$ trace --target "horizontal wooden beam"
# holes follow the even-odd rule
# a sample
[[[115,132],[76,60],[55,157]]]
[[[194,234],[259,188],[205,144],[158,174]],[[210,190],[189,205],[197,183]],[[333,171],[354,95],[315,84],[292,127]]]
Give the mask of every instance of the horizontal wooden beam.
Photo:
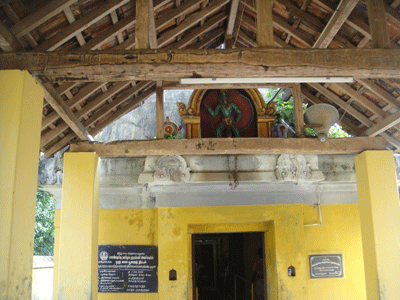
[[[81,53],[67,52],[42,52],[0,53],[0,69],[19,69],[33,71],[44,81],[121,81],[146,80],[163,80],[176,81],[181,78],[194,77],[245,77],[326,76],[353,76],[359,78],[398,78],[400,66],[400,50],[396,49],[285,49],[263,48],[252,48],[248,49],[207,49],[157,50],[91,51]]]
[[[254,155],[259,154],[355,154],[360,153],[366,150],[382,150],[386,149],[386,141],[380,137],[372,138],[362,137],[360,138],[348,138],[328,139],[326,143],[321,143],[318,139],[310,138],[309,139],[283,138],[231,138],[189,139],[129,141],[122,141],[107,143],[97,143],[79,142],[70,145],[70,152],[95,152],[102,157],[129,157],[155,155],[220,155],[229,154],[233,155],[246,154]]]

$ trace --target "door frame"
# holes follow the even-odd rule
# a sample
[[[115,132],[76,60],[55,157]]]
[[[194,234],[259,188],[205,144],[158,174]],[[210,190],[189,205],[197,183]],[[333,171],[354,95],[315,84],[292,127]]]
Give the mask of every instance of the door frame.
[[[189,262],[188,266],[190,267],[188,274],[192,275],[190,282],[192,292],[191,294],[191,300],[198,300],[196,297],[196,287],[194,283],[195,278],[194,257],[194,234],[211,233],[235,233],[258,232],[264,232],[263,238],[264,240],[264,268],[266,271],[266,275],[264,277],[265,295],[266,299],[271,300],[276,299],[277,282],[276,277],[277,273],[276,266],[275,231],[274,221],[268,221],[266,222],[244,223],[212,224],[188,224],[188,233],[190,237],[188,244]]]

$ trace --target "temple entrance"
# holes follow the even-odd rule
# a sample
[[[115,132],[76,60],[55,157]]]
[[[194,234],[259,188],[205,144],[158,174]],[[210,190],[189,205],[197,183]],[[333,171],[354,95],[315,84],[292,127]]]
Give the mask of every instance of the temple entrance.
[[[241,233],[192,234],[192,243],[193,299],[199,300],[206,299],[210,299],[229,300],[233,299],[242,300],[256,300],[267,299],[265,287],[265,270],[266,270],[264,242],[264,232],[243,232]]]

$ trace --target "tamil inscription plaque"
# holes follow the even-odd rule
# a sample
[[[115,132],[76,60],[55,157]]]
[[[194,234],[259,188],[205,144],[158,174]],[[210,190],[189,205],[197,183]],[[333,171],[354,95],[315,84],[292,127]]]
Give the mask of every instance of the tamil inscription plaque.
[[[157,268],[158,264],[158,250],[156,246],[126,245],[122,246],[110,245],[98,245],[98,292],[103,293],[158,293],[158,287]]]
[[[342,254],[329,254],[325,255],[309,255],[310,271],[310,278],[334,278],[343,277],[343,265]]]

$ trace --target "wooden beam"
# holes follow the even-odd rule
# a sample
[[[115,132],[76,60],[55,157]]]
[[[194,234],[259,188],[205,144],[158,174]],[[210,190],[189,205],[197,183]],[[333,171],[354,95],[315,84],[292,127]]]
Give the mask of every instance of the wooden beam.
[[[184,32],[184,31],[200,22],[204,18],[205,18],[219,10],[223,6],[229,2],[229,0],[216,0],[211,4],[203,9],[199,12],[193,14],[187,18],[179,25],[173,29],[170,30],[163,35],[158,39],[158,44],[160,48],[164,46],[176,38],[180,34]]]
[[[225,31],[223,28],[219,28],[208,35],[207,36],[207,37],[198,42],[193,48],[196,49],[200,49],[204,48],[211,43],[221,36]]]
[[[370,136],[375,136],[380,134],[388,129],[389,129],[400,123],[400,111],[397,111],[397,112],[389,116],[380,122],[366,130],[363,135]]]
[[[149,0],[149,43],[150,49],[156,49],[158,48],[157,37],[157,31],[155,25],[155,16],[153,4],[153,0]]]
[[[314,42],[312,36],[304,33],[293,27],[280,17],[273,15],[273,24],[274,26],[292,36],[302,43],[311,48]],[[242,24],[248,26],[251,30],[256,31],[256,25],[254,20],[253,20],[249,17],[245,15],[243,15],[242,20]]]
[[[357,0],[341,0],[336,11],[334,13],[318,39],[313,46],[313,48],[327,48],[331,42],[350,14],[359,1]]]
[[[110,0],[101,5],[97,9],[93,10],[83,17],[69,25],[62,31],[58,34],[51,38],[43,42],[43,43],[34,49],[37,51],[50,51],[54,50],[77,34],[104,17],[114,10],[125,4],[129,2],[129,0]]]
[[[244,32],[240,28],[238,35],[239,39],[240,38],[248,44],[254,47],[257,47],[257,42],[250,37]],[[294,47],[282,40],[278,37],[274,35],[274,45],[277,47],[283,48],[287,48],[289,49],[294,48]]]
[[[390,42],[385,10],[384,1],[382,0],[367,0],[367,6],[368,16],[372,38],[372,48],[390,48]]]
[[[311,86],[321,93],[331,101],[342,108],[342,109],[350,114],[355,118],[368,127],[372,127],[376,125],[374,123],[362,114],[352,107],[350,105],[335,94],[322,86],[323,85],[317,84],[310,84]],[[399,148],[400,144],[397,140],[385,133],[381,133],[381,136],[385,138],[389,143],[397,148]]]
[[[96,82],[88,85],[79,90],[79,92],[72,98],[66,101],[65,100],[65,105],[70,109],[71,109],[76,105],[83,101],[89,97],[95,92],[107,83],[105,82]],[[52,123],[56,121],[60,116],[56,112],[52,112],[42,119],[42,130],[44,129]],[[62,93],[58,93],[59,95]],[[55,91],[58,92],[58,90]]]
[[[69,108],[64,101],[50,83],[44,83],[43,85],[45,93],[45,97],[44,97],[47,101],[53,108],[58,114],[68,125],[75,133],[80,139],[85,140],[93,141],[92,137],[87,131],[83,125],[82,125]]]
[[[182,78],[192,77],[194,73],[202,77],[270,77],[301,76],[352,76],[358,78],[398,78],[400,66],[400,49],[300,49],[249,48],[225,50],[215,49],[200,50],[196,49],[180,50],[138,50],[116,51],[95,51],[80,53],[63,52],[27,53],[0,53],[0,69],[23,69],[36,72],[43,81],[123,81],[146,80],[165,80],[176,81]]]
[[[399,10],[391,6],[395,3],[394,2],[390,5],[384,2],[384,3],[386,14],[387,19],[389,20],[398,26],[400,26],[400,15]]]
[[[292,91],[294,103],[294,119],[296,135],[299,138],[305,137],[304,132],[304,124],[303,105],[301,95],[301,88],[300,84],[296,84],[292,87]]]
[[[138,104],[146,99],[150,96],[155,92],[155,87],[144,92],[125,105],[105,120],[100,123],[96,124],[95,128],[89,129],[89,133],[94,136],[104,128],[116,120],[135,108]],[[125,91],[124,93],[118,96],[116,100],[111,103],[89,118],[83,125],[87,127],[91,125],[113,109],[118,106],[125,102],[132,96],[131,91]],[[72,132],[53,145],[47,149],[44,149],[45,157],[49,157],[58,151],[64,148],[68,145],[70,141],[76,137],[75,133]]]
[[[161,82],[157,82],[156,95],[156,136],[157,140],[164,139],[164,95],[162,86],[162,82],[160,81]]]
[[[226,12],[222,12],[215,16],[214,16],[207,21],[204,25],[202,25],[186,35],[182,39],[175,43],[170,46],[169,48],[177,49],[181,49],[187,46],[188,45],[201,35],[209,31],[214,27],[215,27],[221,22],[227,18]]]
[[[346,111],[344,111],[344,112],[339,120],[339,124],[342,126],[349,128],[354,134],[361,135],[362,131],[352,123],[346,118],[345,117]],[[315,104],[324,103],[326,103],[312,94],[311,94],[309,90],[303,86],[302,86],[301,90],[303,95],[308,99]]]
[[[306,12],[305,9],[300,8],[290,0],[278,0],[278,2],[284,5],[290,12],[290,13],[295,15],[301,19],[302,21],[312,25],[321,30],[325,27],[325,24],[318,19],[318,18],[313,15]]]
[[[398,150],[400,147],[400,141],[397,139],[393,137],[388,134],[383,132],[379,135],[387,140],[386,141],[396,148]]]
[[[388,114],[371,101],[369,100],[360,93],[352,88],[350,85],[342,83],[335,83],[334,85],[338,87],[341,91],[345,93],[351,97],[361,106],[365,108],[374,114],[375,114],[380,118],[386,118]]]
[[[9,4],[5,4],[3,7],[3,9],[5,13],[15,25],[20,23],[20,19],[19,17],[14,11]],[[32,48],[34,48],[38,45],[36,41],[30,33],[28,33],[23,36],[23,37],[28,43]]]
[[[258,47],[274,47],[273,30],[273,17],[272,12],[273,4],[273,0],[256,0],[256,7],[257,11],[256,20],[257,20],[256,24],[257,30],[256,29],[257,41]]]
[[[75,50],[81,52],[91,50],[95,50],[99,48],[99,47],[110,39],[113,38],[129,27],[135,24],[136,24],[136,17],[135,13],[132,14],[124,18],[95,37],[87,42],[86,44]]]
[[[75,115],[78,120],[85,116],[92,111],[100,106],[105,102],[111,97],[117,93],[130,84],[130,82],[119,82],[110,88],[105,92],[95,99],[86,105],[80,110],[75,113]],[[42,134],[41,138],[41,142],[40,146],[41,148],[51,142],[55,138],[63,132],[69,128],[68,124],[64,123],[60,123],[56,128],[52,130]]]
[[[370,120],[365,116],[354,108],[348,103],[343,100],[338,96],[334,93],[328,90],[328,89],[317,83],[310,83],[308,84],[326,97],[331,101],[353,116],[355,118],[359,120],[360,122],[369,127],[370,127],[376,124]]]
[[[196,0],[190,0],[180,5],[176,8],[168,12],[167,13],[156,20],[156,29],[158,30],[170,22],[182,16],[196,8],[200,7],[200,1]]]
[[[363,35],[368,37],[371,38],[370,32],[368,24],[364,22],[364,21],[355,14],[353,12],[348,18],[345,22],[347,24],[351,27],[363,34]],[[313,0],[312,2],[320,6],[327,11],[333,14],[335,12],[336,8],[334,2],[323,0]]]
[[[16,39],[14,35],[2,24],[0,22],[0,36],[3,40],[0,46],[4,52],[5,51],[9,52],[12,51],[24,51],[24,49],[20,42]]]
[[[235,155],[246,154],[251,155],[274,154],[355,154],[360,153],[366,150],[382,150],[386,149],[386,141],[382,138],[372,138],[363,137],[359,138],[345,138],[329,139],[324,144],[315,139],[279,138],[229,138],[187,139],[136,141],[128,141],[105,143],[95,143],[79,142],[70,145],[70,152],[95,152],[101,157],[129,157],[153,155],[224,155],[228,154]]]
[[[374,83],[372,80],[365,79],[357,79],[357,81],[367,88],[373,93],[381,99],[387,103],[397,108],[399,108],[400,106],[400,102],[387,92]]]
[[[70,24],[74,22],[76,20],[70,7],[68,6],[66,7],[65,7],[63,11],[67,19]],[[77,32],[75,37],[76,37],[80,46],[81,46],[87,43],[86,42],[82,34],[82,32]]]
[[[20,38],[42,24],[49,20],[56,15],[62,12],[66,8],[79,0],[53,0],[48,2],[42,7],[31,14],[25,17],[19,22],[12,27],[10,31],[18,38]]]
[[[149,36],[149,11],[150,13],[149,1],[153,0],[136,0],[136,18],[137,20],[135,28],[135,37],[136,41],[135,45],[136,49],[150,49]]]
[[[232,0],[231,2],[231,6],[229,16],[227,25],[226,34],[228,36],[233,36],[234,33],[233,32],[237,14],[238,10],[239,0]]]

